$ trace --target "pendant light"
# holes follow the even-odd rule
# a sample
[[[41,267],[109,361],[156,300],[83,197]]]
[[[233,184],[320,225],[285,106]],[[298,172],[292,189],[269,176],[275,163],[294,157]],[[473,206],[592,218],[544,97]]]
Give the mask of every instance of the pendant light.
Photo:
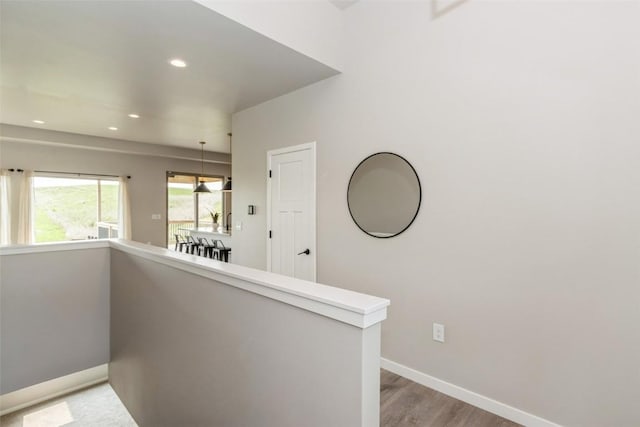
[[[223,187],[221,191],[224,192],[232,192],[232,186],[231,177],[229,177],[227,181]],[[231,141],[232,136],[232,133],[228,133],[230,144],[230,159],[231,157],[231,145],[232,139]]]
[[[211,192],[205,184],[205,183],[202,179],[202,175],[204,175],[204,145],[207,143],[204,141],[200,141],[199,144],[201,144],[201,179],[199,184],[194,191],[194,193],[209,193]]]
[[[221,191],[224,192],[232,192],[232,186],[231,177],[229,177],[228,180],[223,187]]]

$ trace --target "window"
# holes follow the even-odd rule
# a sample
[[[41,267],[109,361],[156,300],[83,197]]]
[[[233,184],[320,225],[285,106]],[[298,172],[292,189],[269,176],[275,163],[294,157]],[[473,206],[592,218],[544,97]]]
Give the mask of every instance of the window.
[[[33,180],[34,194],[34,225],[35,239],[36,243],[101,238],[118,237],[118,204],[119,182],[114,179],[75,178],[44,176],[35,176]]]
[[[218,225],[226,224],[225,219],[226,208],[221,191],[223,184],[223,177],[205,176],[167,172],[167,217],[168,221],[167,234],[167,242],[174,242],[174,234],[185,234],[187,229],[198,228],[206,228],[211,229],[213,222],[211,212],[219,213]],[[199,181],[204,181],[211,193],[193,193]]]

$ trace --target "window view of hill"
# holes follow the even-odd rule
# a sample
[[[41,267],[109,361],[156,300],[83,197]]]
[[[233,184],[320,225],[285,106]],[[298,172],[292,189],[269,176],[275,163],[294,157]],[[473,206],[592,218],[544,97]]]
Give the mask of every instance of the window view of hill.
[[[98,223],[109,223],[113,226],[117,226],[118,218],[118,189],[119,185],[117,181],[76,179],[41,177],[34,178],[35,242],[49,242],[71,240],[80,240],[98,236]]]

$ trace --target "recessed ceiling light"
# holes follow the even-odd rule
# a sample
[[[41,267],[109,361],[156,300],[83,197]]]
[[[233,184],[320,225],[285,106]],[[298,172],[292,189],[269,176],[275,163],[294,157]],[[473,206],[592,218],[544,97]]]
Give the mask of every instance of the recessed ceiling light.
[[[187,66],[186,62],[183,60],[177,58],[169,61],[170,64],[176,67],[183,68]]]
[[[117,127],[111,126],[112,127],[108,127],[108,129],[113,131],[117,131],[118,129]]]
[[[32,120],[33,123],[40,124],[44,124],[45,122],[41,120],[33,119],[35,120]]]
[[[137,114],[131,113],[133,114],[129,114],[128,117],[137,119],[137,118],[141,117]]]

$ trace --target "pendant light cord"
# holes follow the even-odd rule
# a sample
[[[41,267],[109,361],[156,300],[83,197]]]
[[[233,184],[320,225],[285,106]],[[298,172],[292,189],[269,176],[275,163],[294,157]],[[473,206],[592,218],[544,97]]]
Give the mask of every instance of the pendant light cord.
[[[200,141],[201,147],[201,183],[202,181],[202,177],[204,174],[204,144],[207,142],[203,141]]]

